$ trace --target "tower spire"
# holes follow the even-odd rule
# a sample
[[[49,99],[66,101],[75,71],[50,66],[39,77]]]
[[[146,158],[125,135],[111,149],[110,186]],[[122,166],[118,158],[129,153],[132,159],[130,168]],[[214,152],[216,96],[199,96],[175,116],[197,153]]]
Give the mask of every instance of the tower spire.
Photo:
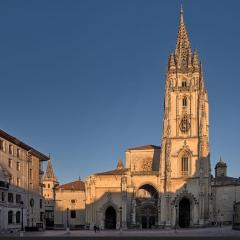
[[[184,22],[183,16],[183,12],[184,13],[182,4],[181,3],[180,14],[180,21],[183,22]]]
[[[50,158],[48,161],[46,172],[44,178],[45,179],[56,179],[56,175],[55,177],[52,165],[51,160]]]
[[[180,15],[180,22],[177,39],[175,52],[176,60],[178,68],[182,69],[186,69],[188,65],[189,54],[191,57],[192,53],[192,52],[188,35],[185,25],[184,21],[183,10],[182,6],[181,4]]]

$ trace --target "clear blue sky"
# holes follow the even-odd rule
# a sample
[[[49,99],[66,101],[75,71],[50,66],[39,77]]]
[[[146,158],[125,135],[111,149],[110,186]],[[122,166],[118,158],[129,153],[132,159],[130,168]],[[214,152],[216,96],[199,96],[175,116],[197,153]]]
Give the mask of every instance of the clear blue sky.
[[[61,183],[74,180],[79,176],[83,178],[91,173],[114,169],[119,158],[124,159],[125,148],[147,144],[160,145],[162,124],[165,73],[168,55],[175,47],[179,18],[180,0],[130,0],[48,1],[0,1],[0,57],[1,109],[0,128],[26,142],[46,154],[51,153],[55,172]],[[210,113],[210,140],[212,171],[220,155],[227,162],[229,175],[239,176],[240,96],[239,92],[240,86],[240,1],[203,0],[199,1],[183,0],[185,21],[190,37],[192,47],[197,48],[204,67],[206,85],[209,93]]]

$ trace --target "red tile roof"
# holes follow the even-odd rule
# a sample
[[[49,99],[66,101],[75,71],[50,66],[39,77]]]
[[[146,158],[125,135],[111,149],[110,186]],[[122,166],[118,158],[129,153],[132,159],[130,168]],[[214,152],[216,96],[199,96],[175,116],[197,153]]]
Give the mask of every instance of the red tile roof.
[[[154,149],[161,149],[161,147],[160,146],[152,145],[144,145],[142,146],[135,147],[126,149],[129,150],[139,150]]]
[[[59,189],[68,190],[74,190],[85,191],[85,183],[79,180],[76,181],[68,183],[58,186]]]

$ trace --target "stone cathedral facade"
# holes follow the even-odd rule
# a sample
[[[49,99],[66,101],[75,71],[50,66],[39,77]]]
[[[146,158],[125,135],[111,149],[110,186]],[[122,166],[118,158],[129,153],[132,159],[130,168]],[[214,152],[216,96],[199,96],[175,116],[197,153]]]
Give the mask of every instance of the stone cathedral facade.
[[[193,52],[184,22],[183,11],[181,10],[179,27],[175,51],[169,57],[165,86],[164,112],[161,147],[150,145],[127,149],[125,167],[120,160],[115,170],[91,175],[86,180],[86,222],[99,225],[103,228],[113,228],[120,227],[127,228],[139,225],[144,228],[149,228],[155,226],[172,227],[177,224],[181,227],[205,225],[209,222],[209,202],[211,190],[211,177],[209,147],[208,94],[204,83],[203,70],[196,50]]]
[[[96,225],[103,229],[152,228],[197,227],[216,223],[221,219],[226,223],[231,223],[234,217],[233,206],[240,201],[240,178],[227,177],[227,164],[220,158],[215,168],[215,177],[211,174],[209,146],[209,113],[208,96],[204,81],[202,65],[199,60],[197,51],[192,50],[188,34],[185,26],[182,9],[180,12],[180,21],[175,51],[170,54],[168,62],[165,84],[164,113],[161,142],[160,146],[146,145],[127,149],[125,153],[125,165],[120,159],[115,170],[92,174],[85,179],[80,188],[69,188],[64,190],[71,191],[66,199],[62,193],[64,188],[55,191],[59,192],[54,211],[54,226],[68,227],[67,222],[74,222],[73,228],[82,225],[92,228]],[[67,220],[69,211],[73,213],[74,219]],[[72,182],[62,186],[73,186]]]

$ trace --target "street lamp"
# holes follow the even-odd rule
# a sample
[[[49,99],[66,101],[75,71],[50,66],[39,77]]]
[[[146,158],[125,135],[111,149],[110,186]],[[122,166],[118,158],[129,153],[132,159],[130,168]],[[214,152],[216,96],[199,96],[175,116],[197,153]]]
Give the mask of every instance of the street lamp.
[[[21,211],[22,209],[21,214],[21,219],[22,217],[21,222],[21,231],[24,231],[23,222],[23,216],[24,202],[22,201],[20,202],[21,206]]]
[[[176,203],[175,208],[176,213],[175,216],[176,214],[175,219],[175,233],[177,229],[177,209],[178,205]]]
[[[67,232],[69,232],[69,208],[67,208]]]

